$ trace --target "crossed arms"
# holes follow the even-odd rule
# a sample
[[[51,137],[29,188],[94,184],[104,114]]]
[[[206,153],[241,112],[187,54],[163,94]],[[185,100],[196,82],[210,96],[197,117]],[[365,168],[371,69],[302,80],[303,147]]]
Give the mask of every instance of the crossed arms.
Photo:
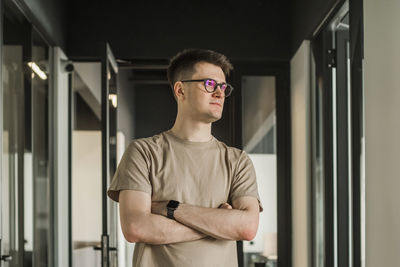
[[[149,194],[144,192],[132,190],[122,190],[119,195],[121,226],[125,237],[128,242],[139,242],[151,244],[167,244],[197,240],[208,236],[222,240],[252,240],[255,236],[258,227],[259,211],[258,199],[251,197],[240,197],[232,201],[232,208],[229,204],[225,204],[220,208],[207,208],[181,203],[174,213],[175,221],[166,217],[166,206],[167,202],[152,202]]]

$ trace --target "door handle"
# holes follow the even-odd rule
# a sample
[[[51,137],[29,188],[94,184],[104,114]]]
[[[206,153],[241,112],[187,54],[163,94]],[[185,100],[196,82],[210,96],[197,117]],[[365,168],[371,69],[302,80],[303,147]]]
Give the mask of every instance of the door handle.
[[[4,255],[2,256],[1,256],[0,260],[6,262],[12,261],[12,256],[10,255]]]
[[[102,247],[100,246],[93,246],[93,249],[96,250],[102,250]],[[117,248],[115,247],[109,247],[109,249],[107,250],[112,251],[117,251]]]

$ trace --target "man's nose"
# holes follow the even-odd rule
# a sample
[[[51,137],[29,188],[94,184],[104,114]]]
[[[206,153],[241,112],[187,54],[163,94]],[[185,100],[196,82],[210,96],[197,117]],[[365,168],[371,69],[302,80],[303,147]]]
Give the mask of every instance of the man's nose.
[[[221,98],[224,97],[225,94],[224,91],[221,90],[221,86],[219,85],[218,85],[213,93],[213,97],[214,96]]]

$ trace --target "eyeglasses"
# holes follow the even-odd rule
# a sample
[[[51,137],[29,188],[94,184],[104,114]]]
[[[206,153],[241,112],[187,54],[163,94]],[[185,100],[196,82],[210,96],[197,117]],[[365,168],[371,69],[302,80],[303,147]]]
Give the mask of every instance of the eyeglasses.
[[[219,86],[222,92],[224,92],[224,94],[225,98],[229,96],[232,92],[234,88],[229,84],[224,82],[220,83],[218,83],[213,79],[208,78],[208,79],[189,80],[185,80],[181,81],[182,83],[189,82],[203,82],[206,90],[207,92],[211,93],[215,92],[218,86]]]

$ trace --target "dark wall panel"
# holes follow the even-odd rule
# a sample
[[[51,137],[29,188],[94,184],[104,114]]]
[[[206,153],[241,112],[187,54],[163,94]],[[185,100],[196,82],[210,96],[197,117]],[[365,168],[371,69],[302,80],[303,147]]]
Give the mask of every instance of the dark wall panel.
[[[120,70],[118,73],[118,98],[117,121],[117,129],[122,132],[125,136],[125,145],[127,146],[134,137],[135,119],[135,104],[134,83],[130,79],[130,71],[126,70]]]
[[[303,40],[310,39],[313,33],[329,12],[333,8],[337,2],[341,0],[292,0],[291,5],[291,19],[292,23],[291,29],[292,39],[291,58],[295,53],[300,46]]]
[[[175,100],[172,95],[170,87],[166,84],[162,85],[152,84],[137,84],[135,87],[135,99],[134,103],[135,115],[135,124],[134,137],[139,138],[148,137],[169,129],[174,125],[177,109],[177,105]]]
[[[68,54],[73,57],[88,56],[93,52],[90,48],[91,43],[106,41],[110,43],[116,57],[129,59],[138,58],[169,58],[183,48],[194,47],[208,48],[222,52],[232,59],[267,60],[288,60],[290,49],[290,43],[289,0],[283,1],[270,1],[252,0],[245,2],[221,1],[186,1],[182,0],[172,1],[83,1],[71,0],[69,4],[68,45]]]
[[[60,46],[66,52],[67,12],[67,0],[60,0],[56,1],[52,0],[14,0],[23,11],[27,17],[40,32],[51,45]]]

